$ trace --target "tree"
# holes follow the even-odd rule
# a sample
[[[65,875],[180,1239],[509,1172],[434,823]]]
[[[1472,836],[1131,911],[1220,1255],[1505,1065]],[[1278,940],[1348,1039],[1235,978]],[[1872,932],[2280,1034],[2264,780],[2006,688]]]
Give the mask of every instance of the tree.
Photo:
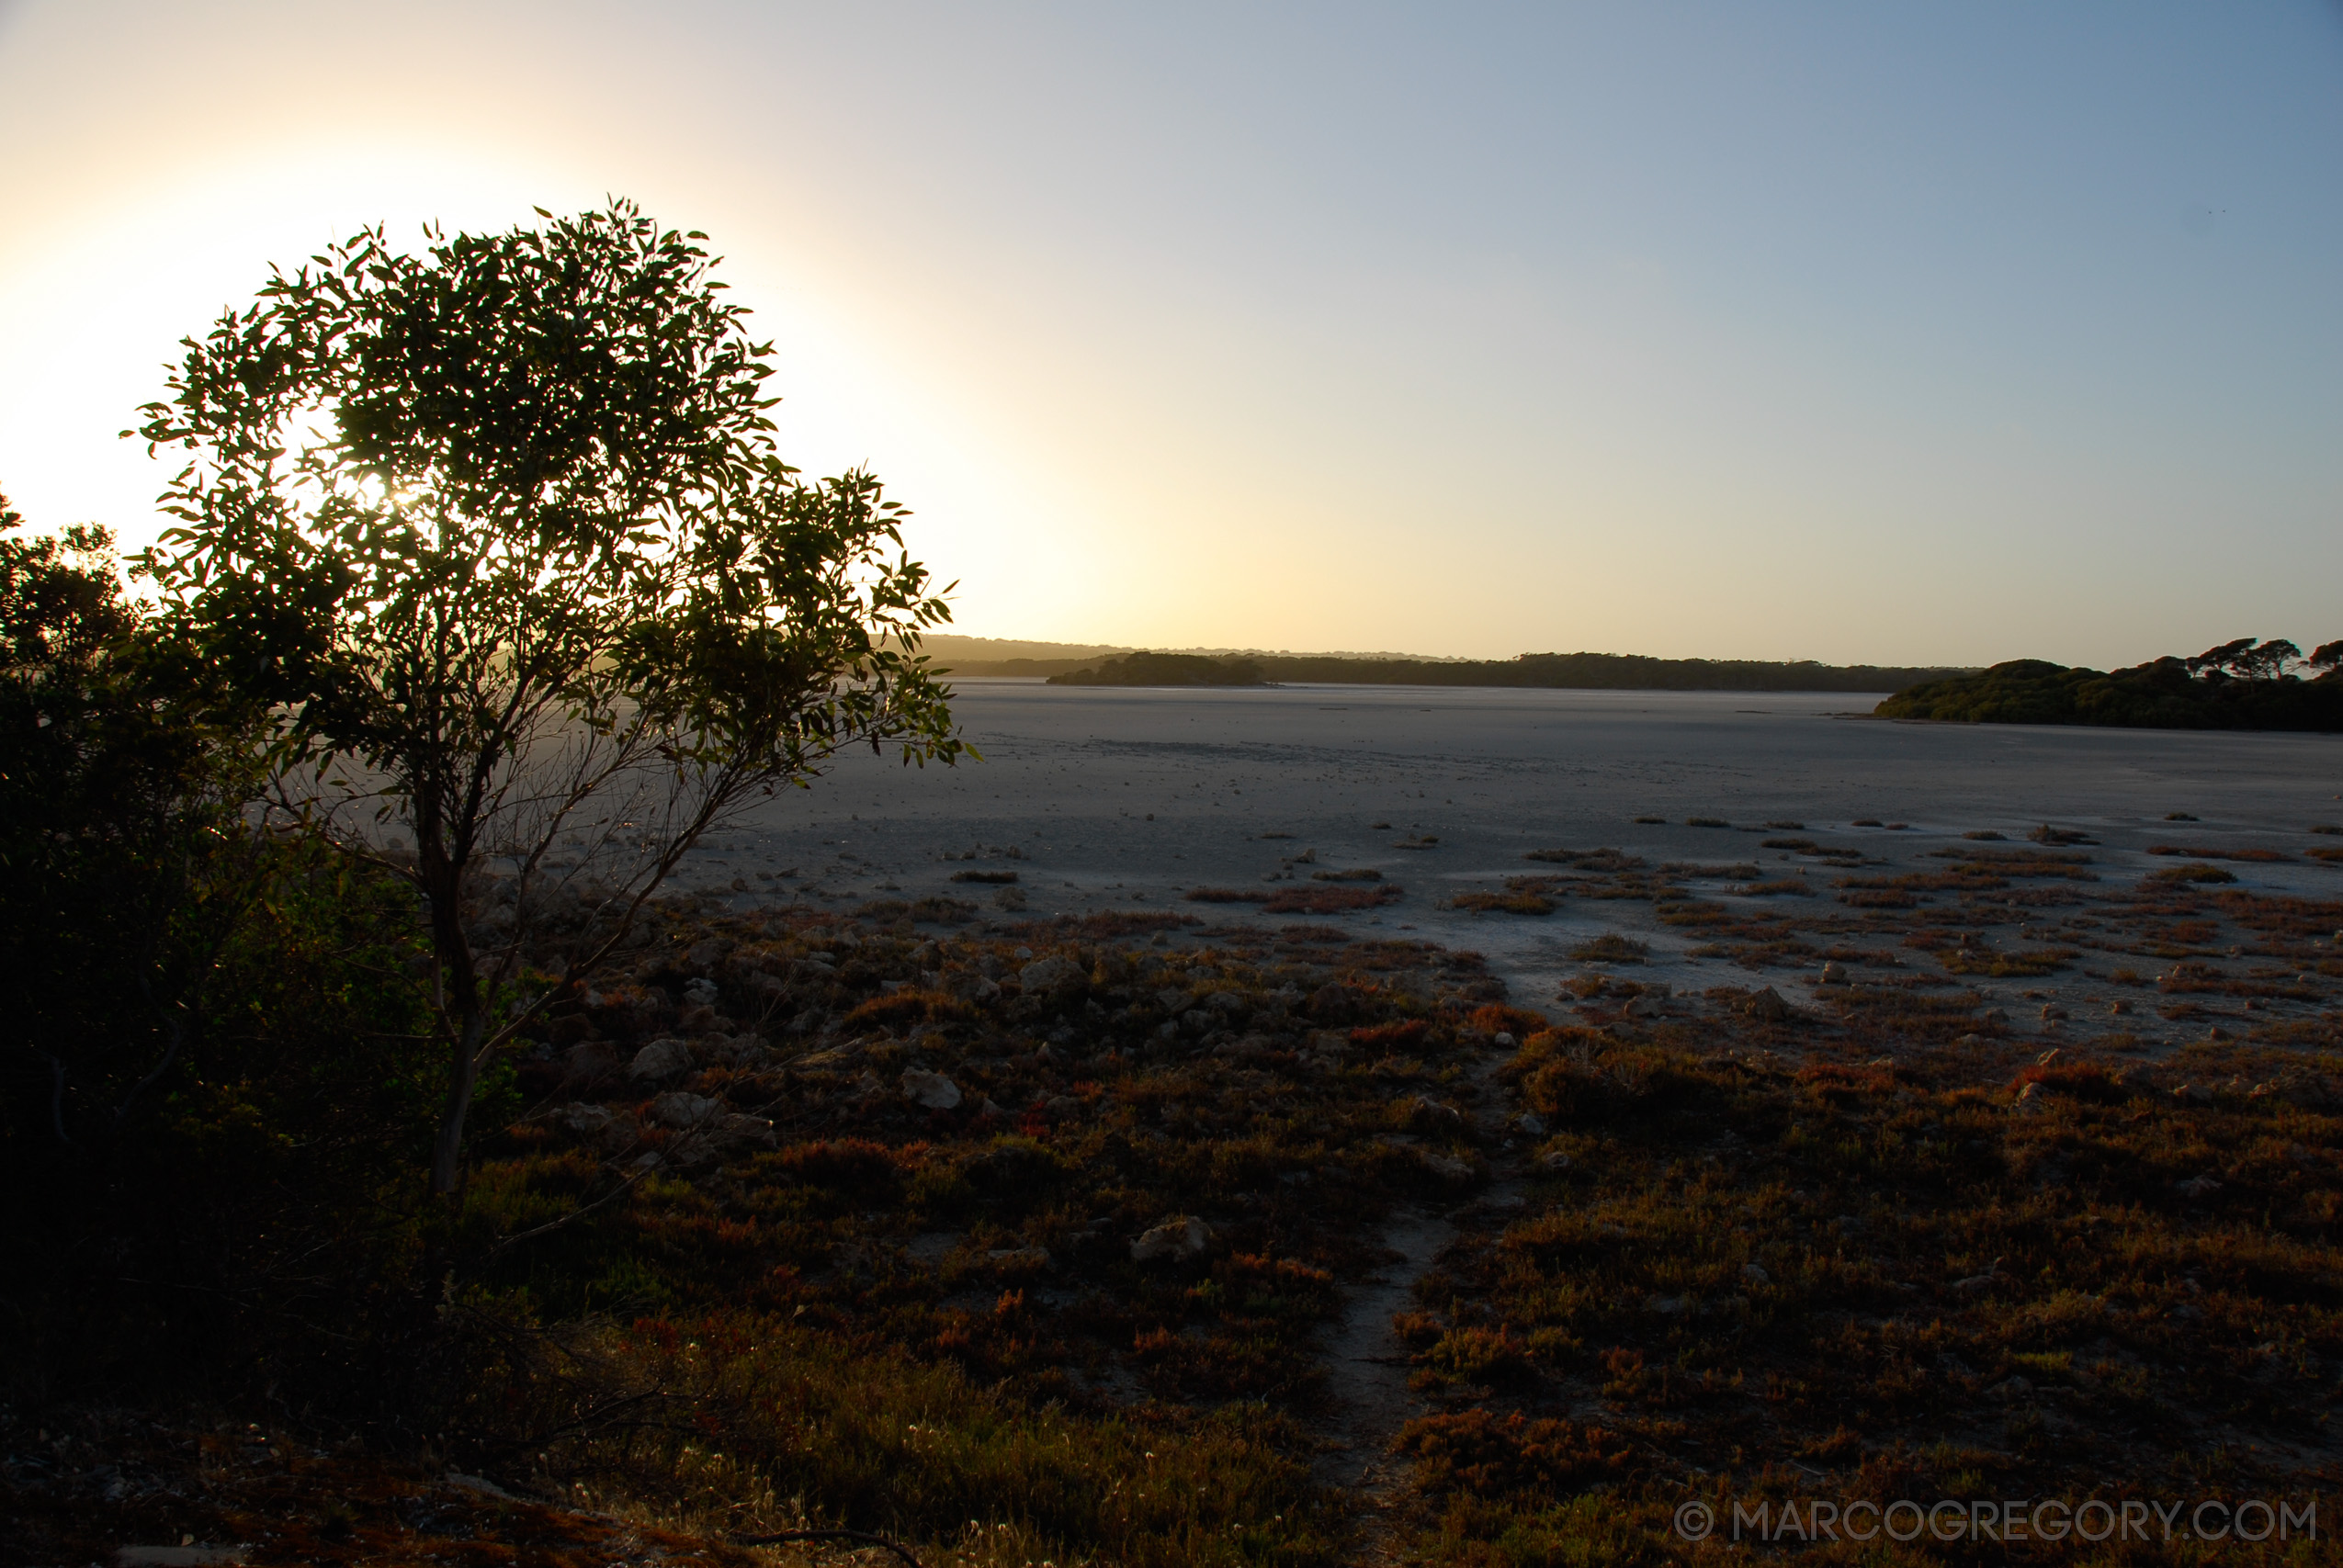
[[[2248,637],[2232,640],[2183,662],[2190,674],[2226,673],[2253,649],[2258,639]]]
[[[10,955],[0,993],[0,1074],[14,1134],[34,1132],[95,1154],[114,1142],[181,1059],[201,1015],[200,997],[215,958],[253,894],[256,846],[241,816],[255,781],[245,767],[250,732],[188,663],[160,641],[124,591],[108,534],[78,526],[55,536],[14,537],[23,520],[0,496],[0,948]]]
[[[560,989],[583,984],[692,846],[713,826],[780,784],[804,784],[844,745],[898,743],[904,761],[956,761],[965,749],[918,644],[949,610],[900,537],[904,512],[866,471],[809,482],[775,454],[764,392],[771,346],[750,338],[696,234],[662,231],[626,202],[489,237],[427,231],[424,254],[394,253],[378,226],[268,281],[253,306],[187,343],[166,400],[141,409],[150,452],[178,446],[192,455],[162,500],[177,523],[140,562],[187,643],[278,715],[273,804],[353,854],[391,867],[421,894],[449,1077],[430,1171],[436,1192],[458,1185],[466,1117],[482,1068]],[[597,932],[535,979],[523,969],[526,938],[549,901],[585,891]]]

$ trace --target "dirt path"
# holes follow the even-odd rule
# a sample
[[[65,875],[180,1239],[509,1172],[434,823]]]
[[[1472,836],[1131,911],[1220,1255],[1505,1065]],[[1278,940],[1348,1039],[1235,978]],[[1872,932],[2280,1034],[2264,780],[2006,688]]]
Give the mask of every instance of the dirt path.
[[[1401,1538],[1391,1517],[1407,1479],[1407,1463],[1389,1453],[1390,1445],[1407,1421],[1423,1413],[1425,1402],[1409,1385],[1410,1354],[1394,1331],[1393,1316],[1413,1305],[1413,1286],[1459,1235],[1459,1219],[1518,1206],[1521,1179],[1516,1150],[1503,1150],[1501,1126],[1512,1113],[1510,1100],[1493,1075],[1511,1053],[1492,1050],[1476,1066],[1472,1080],[1480,1092],[1480,1125],[1494,1144],[1491,1183],[1467,1201],[1437,1211],[1410,1207],[1394,1211],[1378,1239],[1391,1258],[1374,1277],[1344,1289],[1344,1317],[1325,1346],[1329,1385],[1340,1404],[1326,1431],[1315,1469],[1319,1483],[1348,1494],[1358,1535],[1356,1562],[1365,1564],[1396,1563]]]

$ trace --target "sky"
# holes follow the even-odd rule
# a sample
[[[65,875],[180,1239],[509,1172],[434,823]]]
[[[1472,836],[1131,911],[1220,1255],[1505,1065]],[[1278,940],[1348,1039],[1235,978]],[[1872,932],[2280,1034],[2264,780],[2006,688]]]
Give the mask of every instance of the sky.
[[[288,265],[363,225],[496,230],[627,195],[664,223],[707,231],[775,356],[784,455],[815,473],[867,463],[912,510],[913,551],[956,582],[955,631],[1008,638],[1497,657],[1544,650],[1918,664],[2037,658],[2107,666],[2256,637],[2343,637],[2343,5],[2323,3],[1278,5],[537,4],[0,0],[0,486],[37,527],[103,522],[133,546],[153,536],[163,468],[118,434],[161,389],[175,344]]]

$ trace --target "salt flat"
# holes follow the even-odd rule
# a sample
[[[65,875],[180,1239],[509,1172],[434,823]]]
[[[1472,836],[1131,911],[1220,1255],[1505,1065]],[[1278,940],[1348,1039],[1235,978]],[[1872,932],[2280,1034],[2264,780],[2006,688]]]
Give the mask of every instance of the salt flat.
[[[1878,698],[1852,694],[1702,694],[1319,686],[1174,690],[1052,687],[1030,679],[958,681],[955,710],[984,761],[919,770],[866,753],[843,758],[810,788],[763,804],[693,857],[682,885],[732,896],[741,906],[798,902],[848,909],[869,898],[948,894],[981,902],[993,890],[951,881],[980,847],[984,868],[1015,868],[1031,915],[1151,909],[1278,926],[1307,919],[1384,936],[1405,932],[1484,953],[1525,1004],[1545,1005],[1558,979],[1579,969],[1567,950],[1606,930],[1648,941],[1653,961],[1639,976],[1687,987],[1749,978],[1732,965],[1684,956],[1700,936],[1656,924],[1649,904],[1570,900],[1542,919],[1442,908],[1452,896],[1533,870],[1527,850],[1611,846],[1659,862],[1789,862],[1759,847],[1763,822],[1803,823],[1806,837],[1904,865],[1971,832],[1997,829],[2014,841],[2043,822],[2090,833],[2097,871],[2114,883],[2171,863],[2144,853],[2156,842],[2302,848],[2308,825],[2343,818],[2343,737],[1898,724],[1862,717]],[[1312,871],[1373,868],[1406,895],[1383,909],[1322,919],[1183,901],[1197,886],[1258,891],[1305,849],[1316,862],[1284,871],[1307,886]],[[2343,868],[2299,860],[2231,866],[2245,888],[2337,897]],[[1901,831],[1850,826],[1864,818],[1908,825]],[[1687,827],[1688,816],[1725,818],[1730,829]],[[1699,894],[1735,902],[1720,881]]]

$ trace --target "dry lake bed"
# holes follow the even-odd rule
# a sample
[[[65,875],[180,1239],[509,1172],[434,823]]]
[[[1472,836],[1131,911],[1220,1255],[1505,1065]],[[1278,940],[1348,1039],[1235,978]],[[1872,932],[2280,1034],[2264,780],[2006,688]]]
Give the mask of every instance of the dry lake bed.
[[[2089,841],[2073,850],[2095,899],[2179,864],[2220,867],[2240,891],[2337,897],[2343,866],[2310,853],[2343,842],[2307,830],[2343,820],[2343,737],[1898,724],[1866,717],[1877,697],[1855,694],[1737,694],[1291,686],[1251,689],[1078,689],[1011,678],[958,681],[956,711],[984,760],[920,770],[863,753],[720,832],[694,858],[681,879],[743,908],[796,905],[848,911],[871,900],[958,897],[997,919],[1002,886],[969,877],[1014,871],[1025,919],[1116,910],[1190,913],[1214,927],[1312,922],[1478,950],[1522,1005],[1554,1010],[1561,985],[1590,966],[1571,952],[1609,932],[1647,945],[1633,978],[1690,994],[1722,985],[1771,985],[1801,1005],[1829,952],[1893,968],[1894,947],[1845,951],[1845,942],[1928,926],[1952,897],[2007,911],[1993,940],[2019,946],[2077,938],[2092,919],[2083,890],[2021,877],[2007,900],[1974,889],[1895,890],[1994,855],[2038,852],[2026,836],[2045,824]],[[1964,971],[1967,980],[2030,1017],[2043,1006],[2097,1010],[2107,1001],[2088,961],[2051,976]],[[1674,891],[1655,902],[1565,863],[1524,859],[1552,850],[1612,849],[1665,874]],[[1526,876],[1553,907],[1543,917],[1455,907]],[[1308,890],[1381,888],[1391,902],[1333,915],[1292,910]],[[2127,1024],[2150,1047],[2205,1032],[2201,1010],[2177,1021],[2145,1016]],[[1193,902],[1197,889],[1249,895],[1251,902]]]

